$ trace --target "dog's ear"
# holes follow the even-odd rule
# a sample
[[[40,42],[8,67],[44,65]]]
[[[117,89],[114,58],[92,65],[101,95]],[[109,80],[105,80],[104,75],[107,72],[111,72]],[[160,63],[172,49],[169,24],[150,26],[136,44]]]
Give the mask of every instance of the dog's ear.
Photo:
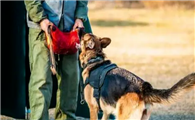
[[[105,48],[111,43],[111,39],[106,37],[105,38],[101,38],[100,40],[102,49],[103,48]]]

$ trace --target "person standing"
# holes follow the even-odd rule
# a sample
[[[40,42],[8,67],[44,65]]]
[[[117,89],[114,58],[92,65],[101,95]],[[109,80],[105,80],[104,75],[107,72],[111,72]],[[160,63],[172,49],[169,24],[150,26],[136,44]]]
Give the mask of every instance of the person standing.
[[[30,68],[31,72],[29,86],[29,98],[31,113],[31,120],[49,120],[48,110],[49,108],[52,95],[52,74],[50,69],[49,50],[45,44],[46,37],[45,34],[49,25],[53,25],[57,26],[60,30],[68,32],[79,27],[83,27],[83,22],[87,20],[88,7],[87,7],[88,1],[72,0],[43,0],[45,1],[37,0],[27,0],[24,1],[27,12],[27,22],[29,29],[29,54]],[[55,120],[75,120],[76,118],[75,114],[77,106],[77,101],[79,78],[79,74],[78,51],[76,54],[66,55],[60,55],[57,65],[57,75],[56,75],[58,82],[58,88],[57,92],[56,99]]]

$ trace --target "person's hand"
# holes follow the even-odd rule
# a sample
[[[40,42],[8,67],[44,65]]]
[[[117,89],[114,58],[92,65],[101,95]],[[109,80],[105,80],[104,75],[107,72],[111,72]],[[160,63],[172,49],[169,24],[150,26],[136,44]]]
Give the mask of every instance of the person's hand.
[[[49,25],[53,25],[54,24],[47,19],[43,19],[40,23],[40,26],[43,31],[47,34],[48,32],[48,27]]]
[[[81,19],[77,19],[76,18],[75,23],[73,27],[73,31],[74,30],[77,28],[83,28],[83,26],[84,28],[83,23]]]

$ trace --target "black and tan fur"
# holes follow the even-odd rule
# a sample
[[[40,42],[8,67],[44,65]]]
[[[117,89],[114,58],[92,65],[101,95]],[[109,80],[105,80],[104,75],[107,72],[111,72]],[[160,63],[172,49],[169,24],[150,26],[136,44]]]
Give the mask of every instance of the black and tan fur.
[[[143,80],[134,74],[122,68],[117,67],[107,73],[104,83],[100,91],[100,106],[103,111],[103,115],[102,120],[106,120],[110,114],[114,114],[118,120],[125,120],[129,119],[136,120],[148,120],[150,116],[150,112],[147,107],[155,103],[163,104],[164,103],[170,103],[175,101],[177,97],[185,92],[194,88],[195,84],[195,73],[190,74],[185,77],[169,89],[154,89],[151,84]],[[104,59],[100,61],[90,64],[83,70],[82,74],[84,82],[89,75],[90,71],[96,66],[101,64],[101,63],[105,62],[105,55],[102,49],[107,47],[111,41],[109,38],[101,38],[96,36],[92,34],[87,34],[82,35],[81,42],[81,49],[80,60],[82,66],[86,65],[89,60],[98,56],[102,56]],[[84,90],[85,99],[87,103],[90,110],[90,120],[98,120],[98,112],[99,108],[96,100],[93,96],[93,88],[88,84]]]

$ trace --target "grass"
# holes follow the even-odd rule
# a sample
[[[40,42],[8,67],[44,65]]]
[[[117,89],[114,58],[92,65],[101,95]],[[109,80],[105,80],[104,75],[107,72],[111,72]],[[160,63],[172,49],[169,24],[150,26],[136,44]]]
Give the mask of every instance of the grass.
[[[93,4],[89,4],[89,16],[94,34],[101,37],[109,37],[112,39],[112,43],[104,50],[108,58],[113,62],[118,64],[118,66],[125,68],[139,76],[143,79],[150,82],[154,87],[160,89],[169,88],[173,85],[179,80],[188,74],[194,71],[194,44],[195,39],[194,37],[195,33],[194,29],[195,27],[194,20],[195,18],[193,10],[173,9],[127,9],[120,8],[120,9],[113,8],[105,9],[96,9],[92,8]],[[163,106],[155,105],[150,120],[176,120],[180,119],[185,120],[195,120],[195,89],[179,99],[175,104],[167,106]],[[50,110],[51,118],[53,118],[53,110]]]

